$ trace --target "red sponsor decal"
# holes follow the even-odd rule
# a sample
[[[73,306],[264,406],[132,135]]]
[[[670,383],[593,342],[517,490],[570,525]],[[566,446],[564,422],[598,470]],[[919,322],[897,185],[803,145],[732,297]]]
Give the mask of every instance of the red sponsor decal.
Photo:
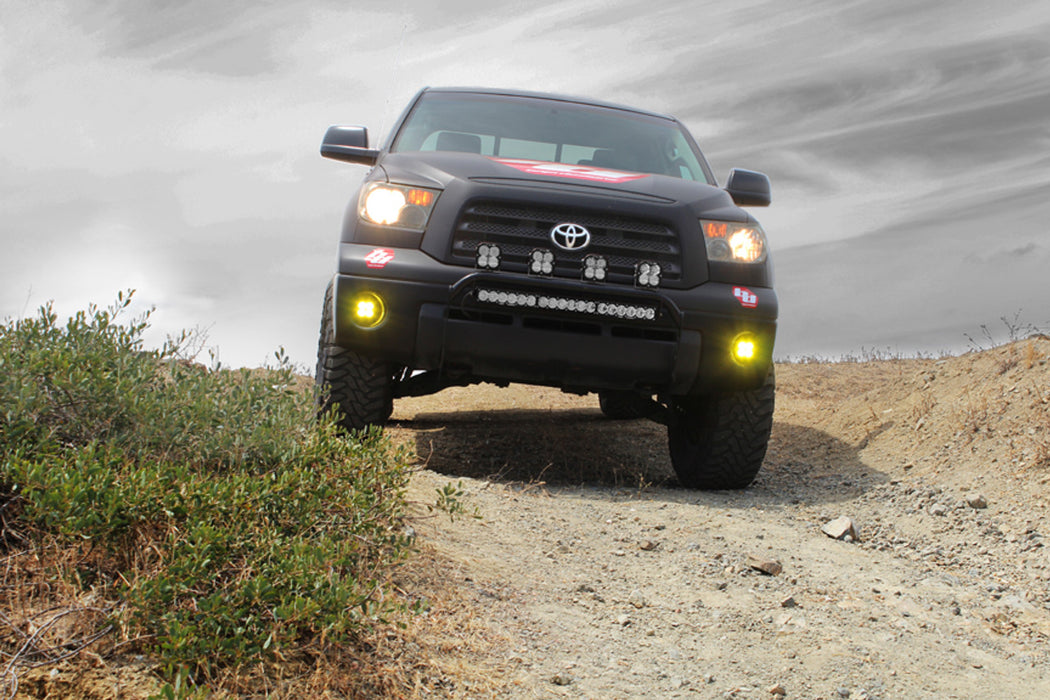
[[[589,166],[519,159],[492,158],[493,161],[503,164],[529,174],[568,178],[609,183],[620,183],[645,178],[649,174],[616,171]]]
[[[396,257],[394,252],[388,249],[378,248],[371,251],[364,259],[368,268],[379,269],[383,268]]]
[[[734,287],[733,294],[739,301],[741,305],[747,308],[756,308],[758,301],[758,296],[749,289],[745,287]]]

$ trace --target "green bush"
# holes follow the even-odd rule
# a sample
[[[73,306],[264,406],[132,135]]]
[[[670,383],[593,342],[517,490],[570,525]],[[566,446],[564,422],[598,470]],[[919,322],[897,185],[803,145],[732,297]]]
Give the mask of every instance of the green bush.
[[[390,565],[405,556],[411,544],[402,527],[408,461],[374,433],[347,437],[329,416],[317,416],[312,391],[305,389],[281,351],[276,367],[265,370],[208,369],[179,358],[189,337],[185,334],[157,352],[142,348],[149,315],[123,322],[132,294],[122,294],[110,309],[88,308],[61,325],[49,304],[34,318],[9,322],[0,329],[0,491],[8,531],[18,527],[17,540],[85,548],[94,553],[93,583],[102,582],[127,603],[114,615],[127,636],[148,638],[149,649],[174,676],[181,669],[204,681],[223,668],[279,657],[303,648],[346,642],[394,610],[383,584]]]

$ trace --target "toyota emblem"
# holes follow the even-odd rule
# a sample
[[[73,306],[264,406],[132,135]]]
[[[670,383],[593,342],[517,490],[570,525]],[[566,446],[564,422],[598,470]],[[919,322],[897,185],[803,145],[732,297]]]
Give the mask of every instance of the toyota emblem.
[[[562,223],[553,227],[550,232],[550,237],[553,243],[558,247],[565,250],[579,250],[585,248],[589,245],[591,236],[590,232],[583,226],[573,223]]]

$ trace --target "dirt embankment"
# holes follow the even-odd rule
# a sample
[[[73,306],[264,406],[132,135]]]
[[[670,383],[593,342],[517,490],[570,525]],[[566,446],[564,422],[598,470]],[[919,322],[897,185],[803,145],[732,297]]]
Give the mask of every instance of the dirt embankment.
[[[664,428],[644,421],[615,422],[602,419],[594,398],[518,386],[503,390],[483,386],[398,402],[390,435],[414,448],[428,466],[414,479],[414,496],[433,503],[435,488],[460,480],[481,519],[435,517],[416,526],[441,577],[426,588],[433,604],[418,640],[431,661],[420,675],[444,679],[430,690],[457,697],[910,698],[1048,697],[1050,691],[1050,559],[1043,542],[1050,478],[1050,341],[1037,338],[958,358],[778,366],[777,413],[768,458],[754,487],[742,492],[698,493],[677,488],[666,454]],[[837,516],[850,516],[859,530],[859,541],[835,540],[822,533],[822,526]],[[783,571],[770,576],[750,566],[761,560],[780,562]]]

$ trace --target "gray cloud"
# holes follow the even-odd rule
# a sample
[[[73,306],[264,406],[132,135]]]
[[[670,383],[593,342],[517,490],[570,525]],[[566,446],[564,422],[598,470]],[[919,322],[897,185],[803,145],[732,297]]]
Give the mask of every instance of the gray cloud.
[[[185,70],[237,77],[259,76],[272,71],[278,66],[273,48],[273,34],[281,29],[292,15],[280,3],[237,0],[219,3],[197,0],[174,3],[157,0],[133,1],[125,0],[71,5],[73,23],[89,33],[96,33],[103,37],[104,54],[113,58],[142,60],[157,70]]]
[[[957,222],[929,222],[849,240],[799,247],[777,252],[777,280],[782,309],[777,351],[780,356],[818,352],[828,355],[855,352],[864,347],[910,353],[970,350],[967,336],[978,336],[982,324],[1005,332],[1000,318],[1016,318],[1020,323],[1050,329],[1050,289],[1045,275],[1050,261],[1045,232],[1021,227],[1011,218],[1001,221],[990,215],[973,224],[973,230],[985,230],[986,236],[967,234],[962,242]]]
[[[379,139],[408,99],[421,85],[500,85],[589,95],[677,114],[694,130],[720,176],[736,165],[767,171],[774,180],[774,206],[757,212],[774,243],[783,313],[781,352],[830,352],[891,344],[925,350],[1018,311],[1050,308],[1045,289],[1050,192],[1050,18],[1041,2],[829,2],[654,3],[631,0],[522,3],[509,7],[473,0],[448,3],[397,2],[370,10],[335,2],[163,2],[35,3],[8,0],[0,30],[0,184],[0,316],[21,313],[31,289],[31,306],[53,296],[70,311],[89,299],[105,303],[119,289],[137,285],[144,306],[156,304],[158,333],[203,324],[230,363],[258,363],[283,343],[303,365],[313,356],[321,292],[331,268],[341,213],[364,169],[320,160],[319,138],[329,123],[364,123]]]

